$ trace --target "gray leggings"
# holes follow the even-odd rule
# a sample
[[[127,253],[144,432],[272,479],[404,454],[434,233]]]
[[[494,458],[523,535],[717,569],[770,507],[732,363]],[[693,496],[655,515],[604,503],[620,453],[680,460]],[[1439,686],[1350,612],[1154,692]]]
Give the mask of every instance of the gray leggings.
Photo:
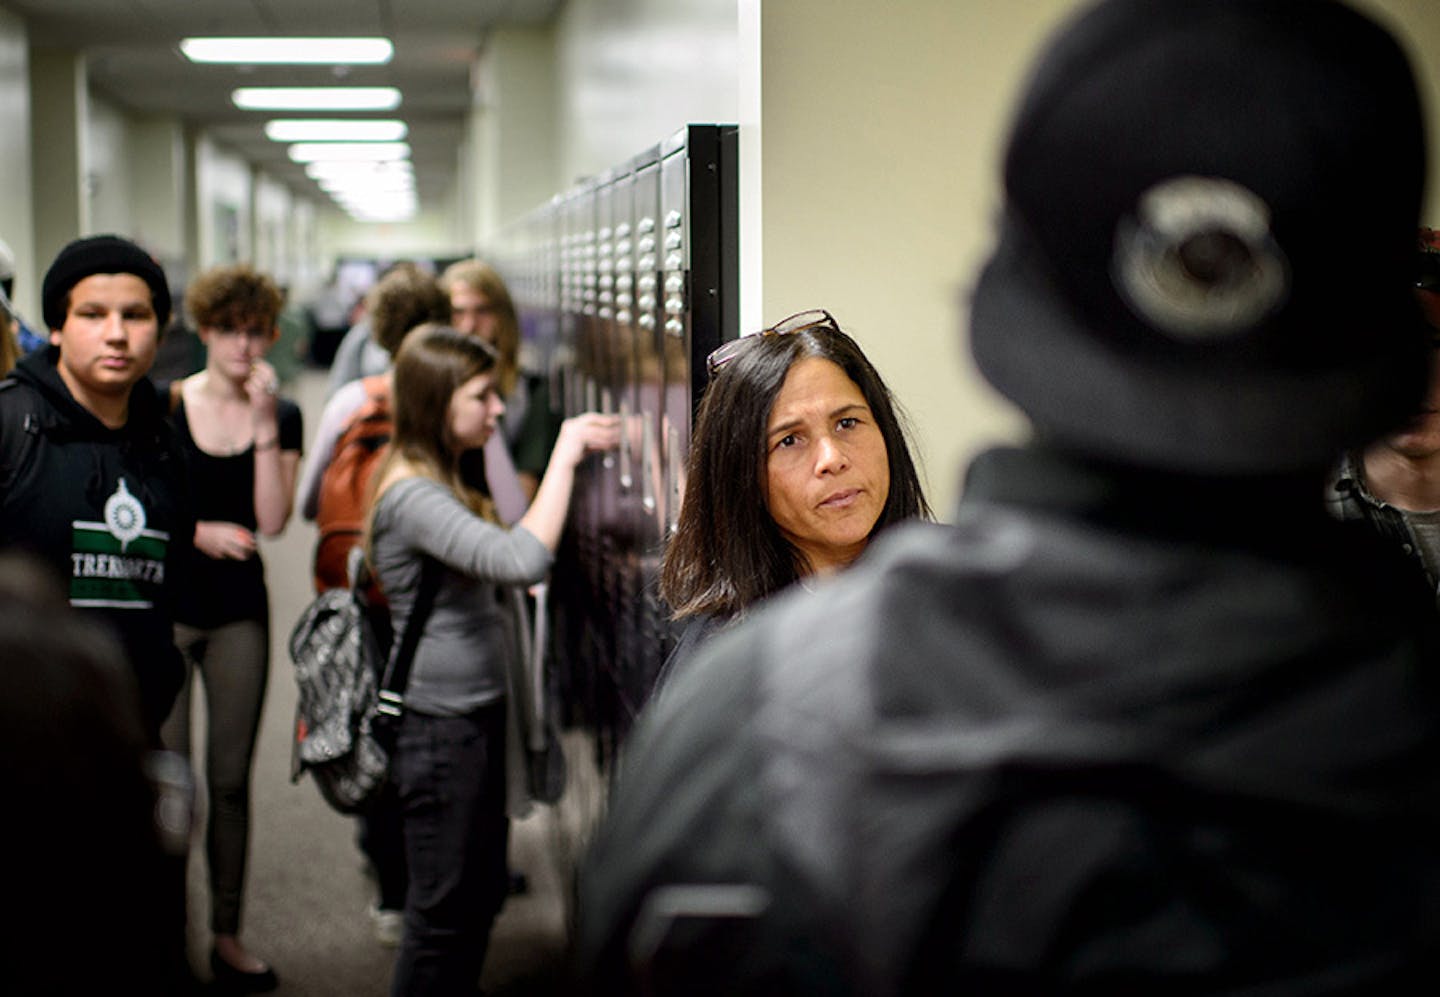
[[[243,620],[204,630],[177,623],[174,638],[187,663],[185,682],[169,717],[162,726],[161,735],[165,748],[190,756],[191,693],[195,671],[200,671],[205,691],[205,784],[208,800],[207,855],[212,903],[211,928],[215,934],[238,934],[248,847],[251,765],[268,676],[269,656],[268,622],[260,620]]]

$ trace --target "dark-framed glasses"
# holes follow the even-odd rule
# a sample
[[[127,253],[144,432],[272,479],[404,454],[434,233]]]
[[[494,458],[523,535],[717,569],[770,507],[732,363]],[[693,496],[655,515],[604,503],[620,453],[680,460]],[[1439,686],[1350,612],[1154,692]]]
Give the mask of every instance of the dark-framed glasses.
[[[712,377],[727,363],[733,359],[753,341],[759,338],[789,335],[815,328],[826,328],[836,332],[841,331],[832,315],[824,309],[810,309],[792,315],[769,327],[724,343],[709,354],[706,360],[707,372]]]

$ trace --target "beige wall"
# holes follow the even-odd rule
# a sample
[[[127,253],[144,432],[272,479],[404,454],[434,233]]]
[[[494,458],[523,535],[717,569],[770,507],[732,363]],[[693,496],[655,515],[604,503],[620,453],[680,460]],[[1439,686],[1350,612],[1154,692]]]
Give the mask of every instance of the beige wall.
[[[1074,0],[1032,0],[1026,3],[954,3],[949,0],[911,0],[903,15],[862,0],[792,0],[759,7],[763,289],[760,308],[767,323],[806,307],[827,307],[861,344],[912,417],[931,504],[946,518],[958,494],[958,473],[976,449],[1018,436],[1021,421],[976,375],[964,347],[966,304],[971,280],[989,244],[998,201],[997,160],[1012,98],[1038,42]]]
[[[107,101],[92,94],[89,99],[86,132],[83,187],[88,203],[89,226],[93,232],[116,233],[133,237],[135,229],[133,213],[131,162],[128,135],[128,122],[123,112]]]

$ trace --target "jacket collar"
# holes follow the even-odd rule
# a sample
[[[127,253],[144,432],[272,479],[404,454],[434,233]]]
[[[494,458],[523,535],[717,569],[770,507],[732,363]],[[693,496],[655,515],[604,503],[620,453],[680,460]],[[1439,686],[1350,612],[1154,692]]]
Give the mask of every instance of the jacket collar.
[[[1325,479],[1324,469],[1295,474],[1224,477],[1189,475],[1100,461],[1039,443],[1019,448],[998,448],[978,455],[967,472],[962,503],[992,502],[1091,521],[1094,525],[1175,539],[1248,545],[1263,537],[1267,545],[1280,538],[1309,537],[1330,524],[1323,502]]]

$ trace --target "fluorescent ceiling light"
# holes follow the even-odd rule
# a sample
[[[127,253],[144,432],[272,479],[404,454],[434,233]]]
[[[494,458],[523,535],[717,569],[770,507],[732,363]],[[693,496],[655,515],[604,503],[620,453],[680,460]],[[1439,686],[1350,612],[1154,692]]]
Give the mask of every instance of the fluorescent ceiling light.
[[[398,120],[289,119],[277,119],[266,122],[265,131],[268,138],[278,142],[335,141],[396,141],[404,139],[408,132],[407,124]]]
[[[412,213],[418,208],[414,196],[409,197],[386,195],[362,195],[352,197],[338,196],[334,197],[335,202],[349,211],[376,214]]]
[[[412,210],[397,209],[393,213],[371,212],[352,210],[348,212],[353,221],[363,223],[391,223],[409,221],[415,216],[416,212]]]
[[[407,175],[361,179],[357,178],[322,178],[316,181],[317,185],[330,194],[347,193],[398,193],[407,192],[414,195],[415,185],[413,178]]]
[[[180,42],[180,50],[190,61],[199,63],[371,65],[389,63],[393,55],[393,45],[388,39],[377,37],[323,37],[305,38],[283,37],[211,37],[207,38],[186,38]]]
[[[315,180],[345,178],[365,179],[370,178],[413,177],[413,164],[408,160],[380,162],[317,160],[306,163],[304,171],[308,177]]]
[[[392,87],[252,87],[235,89],[232,93],[232,100],[238,108],[249,110],[295,111],[300,110],[363,110],[388,111],[398,107],[401,101],[400,91]]]
[[[415,181],[413,175],[406,173],[377,174],[368,175],[346,175],[322,176],[315,178],[315,182],[324,189],[331,190],[343,189],[348,190],[415,190]]]
[[[409,144],[402,142],[368,142],[354,143],[312,142],[292,144],[288,151],[289,158],[296,163],[307,163],[318,160],[383,162],[409,159],[411,150]]]
[[[357,199],[336,198],[336,203],[355,220],[376,222],[391,221],[403,221],[414,217],[418,208],[413,198],[397,198],[386,196]]]

